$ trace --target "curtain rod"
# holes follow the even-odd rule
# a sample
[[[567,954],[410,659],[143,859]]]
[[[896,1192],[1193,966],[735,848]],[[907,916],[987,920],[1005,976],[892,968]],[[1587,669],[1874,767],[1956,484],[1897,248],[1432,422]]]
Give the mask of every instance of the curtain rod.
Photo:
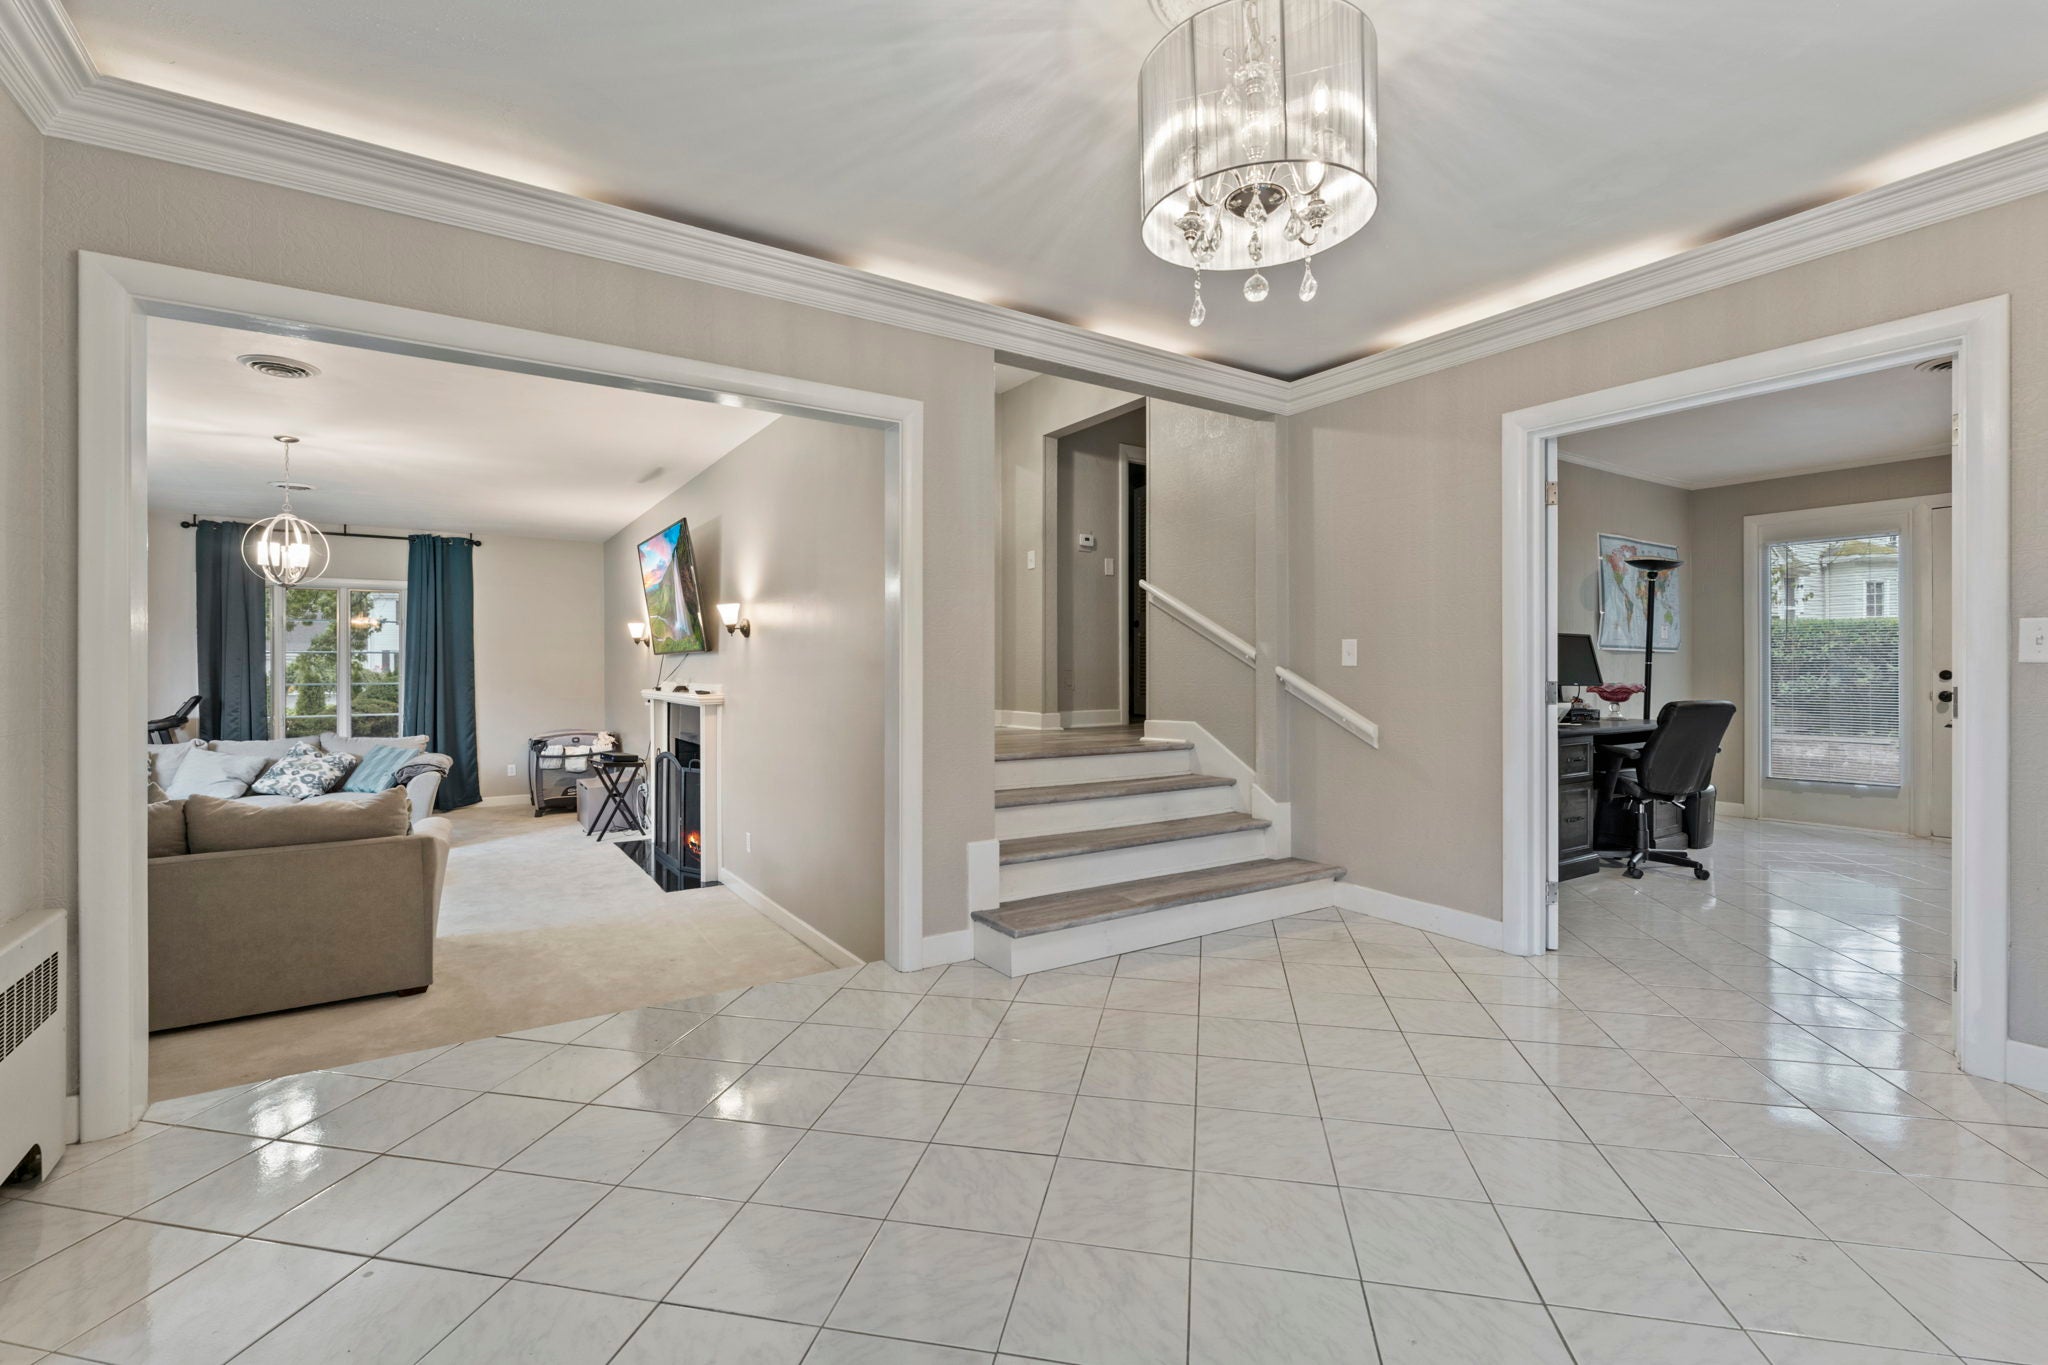
[[[332,537],[379,539],[395,541],[408,541],[410,536],[378,533],[365,533],[353,532],[347,529],[347,524],[343,524],[342,529],[338,531],[326,531],[322,534]],[[199,524],[200,519],[197,514],[191,514],[191,519],[181,521],[178,525],[183,529],[195,529]],[[483,547],[483,541],[470,537],[445,537],[465,540],[473,547]],[[228,518],[221,518],[217,520],[232,520]]]

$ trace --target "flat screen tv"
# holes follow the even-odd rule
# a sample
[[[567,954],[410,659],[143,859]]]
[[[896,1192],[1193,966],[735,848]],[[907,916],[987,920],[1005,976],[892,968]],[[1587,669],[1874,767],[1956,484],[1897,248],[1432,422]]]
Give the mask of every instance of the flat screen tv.
[[[708,651],[710,645],[702,617],[697,572],[686,518],[640,543],[638,551],[651,647],[656,655],[674,655]]]

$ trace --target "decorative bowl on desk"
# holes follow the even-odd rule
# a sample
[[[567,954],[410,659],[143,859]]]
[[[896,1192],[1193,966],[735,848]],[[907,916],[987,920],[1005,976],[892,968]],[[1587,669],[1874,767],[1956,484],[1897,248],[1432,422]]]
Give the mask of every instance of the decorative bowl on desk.
[[[1621,709],[1624,704],[1644,690],[1641,685],[1629,683],[1625,684],[1607,684],[1592,686],[1586,689],[1608,703],[1608,720],[1621,720]]]

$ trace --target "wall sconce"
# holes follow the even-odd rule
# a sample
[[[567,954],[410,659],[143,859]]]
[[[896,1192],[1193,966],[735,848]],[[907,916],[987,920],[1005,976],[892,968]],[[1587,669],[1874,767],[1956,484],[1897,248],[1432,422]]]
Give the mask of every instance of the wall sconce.
[[[741,615],[741,606],[737,603],[719,603],[717,609],[726,630],[729,634],[734,633],[750,638],[751,632],[751,625],[749,620]]]
[[[643,621],[636,620],[627,622],[629,635],[636,645],[651,648],[647,623]]]

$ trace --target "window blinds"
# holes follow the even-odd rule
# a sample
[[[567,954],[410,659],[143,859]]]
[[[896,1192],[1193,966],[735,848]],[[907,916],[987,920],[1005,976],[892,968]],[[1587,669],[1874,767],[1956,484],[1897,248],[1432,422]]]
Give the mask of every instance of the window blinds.
[[[1900,536],[1896,532],[1844,538],[1791,540],[1767,544],[1766,775],[1785,780],[1898,787],[1903,777],[1899,595]],[[1888,615],[1871,614],[1874,603],[1892,612]]]

